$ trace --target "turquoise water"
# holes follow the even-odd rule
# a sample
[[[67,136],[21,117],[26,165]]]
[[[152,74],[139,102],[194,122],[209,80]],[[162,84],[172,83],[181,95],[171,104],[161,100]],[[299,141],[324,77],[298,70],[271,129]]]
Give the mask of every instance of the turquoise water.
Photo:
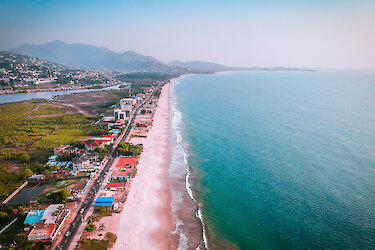
[[[203,220],[207,231],[210,248],[272,249],[331,248],[375,248],[375,74],[367,73],[323,72],[251,72],[242,73],[207,75],[193,75],[180,80],[175,87],[178,107],[182,114],[183,138],[188,142],[190,166],[198,172],[195,188],[195,193],[202,207]]]

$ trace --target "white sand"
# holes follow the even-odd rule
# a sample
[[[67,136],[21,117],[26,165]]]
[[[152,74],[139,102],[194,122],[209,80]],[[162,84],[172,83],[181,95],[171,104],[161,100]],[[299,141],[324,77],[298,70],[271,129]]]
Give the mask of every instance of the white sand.
[[[157,109],[154,118],[153,125],[144,143],[144,150],[141,156],[137,167],[138,171],[136,176],[131,185],[130,192],[121,214],[120,225],[117,234],[118,237],[116,242],[114,248],[119,250],[128,249],[136,250],[137,249],[170,249],[170,242],[168,236],[175,226],[173,220],[171,208],[171,193],[169,187],[168,173],[169,165],[168,145],[169,141],[169,99],[170,101],[169,91],[170,83],[163,87],[162,93],[159,99]]]

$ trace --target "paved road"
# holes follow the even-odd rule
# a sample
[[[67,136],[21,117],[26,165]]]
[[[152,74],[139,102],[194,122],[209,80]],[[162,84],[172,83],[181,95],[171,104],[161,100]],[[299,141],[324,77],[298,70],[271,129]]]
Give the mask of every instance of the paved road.
[[[111,167],[114,161],[117,156],[117,152],[114,147],[111,151],[108,162],[99,174],[98,178],[94,181],[95,183],[91,185],[89,192],[79,211],[73,221],[63,239],[57,249],[68,249],[73,239],[75,234],[79,228],[90,207],[93,203],[97,193],[98,192],[103,181],[108,173],[109,168]],[[136,108],[135,112],[131,119],[123,137],[123,140],[126,140],[130,132],[140,108],[152,98],[156,90],[154,90],[146,100]]]

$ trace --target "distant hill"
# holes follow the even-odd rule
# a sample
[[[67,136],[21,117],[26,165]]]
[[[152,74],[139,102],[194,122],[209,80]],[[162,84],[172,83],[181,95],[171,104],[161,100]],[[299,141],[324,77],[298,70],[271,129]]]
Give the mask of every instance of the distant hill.
[[[254,67],[250,68],[244,67],[232,67],[210,62],[196,61],[191,61],[185,62],[179,61],[175,61],[165,64],[150,56],[145,56],[133,51],[128,51],[121,53],[116,53],[104,47],[100,47],[78,43],[74,44],[68,44],[62,41],[55,41],[39,45],[26,44],[8,51],[34,57],[65,65],[77,67],[88,67],[112,69],[121,69],[129,71],[153,72],[170,74],[197,73],[210,73],[218,71],[253,70],[308,70],[310,69],[288,68],[279,67],[269,68],[260,68]]]
[[[173,66],[182,67],[193,70],[200,71],[211,71],[215,72],[220,71],[316,71],[312,69],[303,68],[299,68],[277,67],[237,67],[227,66],[215,63],[210,62],[198,61],[185,61],[187,62],[179,61],[173,61],[169,63],[168,64],[168,65]]]
[[[190,69],[202,71],[224,71],[234,69],[233,67],[226,66],[215,63],[199,61],[189,61],[185,62],[179,61],[173,61],[167,64],[171,66],[172,66],[188,68]]]
[[[144,56],[133,51],[127,51],[123,53],[116,53],[106,48],[83,44],[68,44],[62,41],[56,41],[39,45],[26,44],[16,48],[10,50],[10,51],[21,54],[39,58],[62,64],[71,66],[116,69],[122,69],[130,71],[141,71],[175,73],[185,73],[186,69],[182,68],[169,66],[162,63],[150,56]]]

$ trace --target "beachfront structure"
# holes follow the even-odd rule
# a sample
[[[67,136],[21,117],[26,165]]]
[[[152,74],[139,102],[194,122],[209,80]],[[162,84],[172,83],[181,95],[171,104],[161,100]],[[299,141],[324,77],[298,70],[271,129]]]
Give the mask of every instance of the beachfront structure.
[[[112,208],[114,204],[115,197],[98,197],[95,202],[94,204],[94,208],[101,208],[112,209]]]
[[[126,182],[122,182],[108,183],[106,184],[105,189],[110,190],[114,190],[112,191],[118,190],[122,190],[126,189],[126,188],[128,184],[127,180]]]
[[[127,182],[131,175],[137,163],[138,158],[136,157],[120,157],[117,162],[115,167],[112,172],[111,181],[112,182],[116,181],[117,182]]]

